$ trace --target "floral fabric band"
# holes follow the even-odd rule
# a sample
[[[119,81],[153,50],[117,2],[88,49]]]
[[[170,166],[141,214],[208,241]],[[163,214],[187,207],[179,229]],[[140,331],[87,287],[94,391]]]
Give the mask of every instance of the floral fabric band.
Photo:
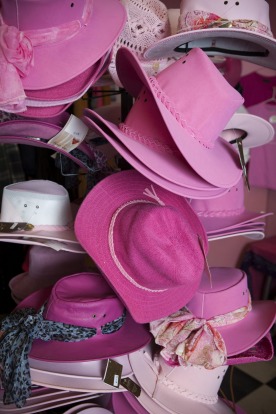
[[[150,323],[150,331],[154,336],[156,344],[161,345],[163,348],[160,353],[167,363],[171,365],[181,365],[185,366],[190,364],[203,366],[207,369],[212,369],[226,364],[227,356],[227,350],[222,336],[216,328],[236,323],[245,318],[248,313],[252,309],[250,296],[248,305],[228,313],[216,316],[208,320],[199,318],[195,316],[185,307],[165,318]]]
[[[178,26],[178,33],[196,30],[207,29],[220,28],[224,29],[227,28],[242,29],[256,32],[257,33],[271,37],[273,37],[273,35],[269,28],[263,24],[259,22],[254,20],[242,19],[230,20],[219,16],[213,13],[208,12],[199,10],[195,10],[191,12],[184,13],[180,16]]]
[[[38,312],[32,308],[24,308],[16,311],[4,318],[1,324],[0,341],[0,370],[2,385],[4,392],[3,400],[4,404],[16,404],[16,407],[20,408],[24,406],[31,392],[31,384],[30,371],[28,357],[31,350],[33,340],[38,339],[45,341],[77,342],[91,338],[97,334],[97,329],[78,326],[43,319],[43,313],[45,306],[44,304]],[[101,334],[110,334],[116,332],[123,326],[126,316],[126,311],[118,318],[101,326]]]

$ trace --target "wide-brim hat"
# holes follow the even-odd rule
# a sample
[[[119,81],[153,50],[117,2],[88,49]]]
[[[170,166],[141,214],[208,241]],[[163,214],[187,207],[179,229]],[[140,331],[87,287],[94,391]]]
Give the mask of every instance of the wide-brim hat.
[[[76,342],[67,342],[54,340],[48,341],[37,339],[33,341],[29,357],[35,359],[51,362],[76,362],[97,360],[110,358],[134,352],[147,344],[150,340],[151,336],[145,326],[134,321],[128,311],[124,312],[124,306],[100,274],[87,272],[66,276],[58,281],[54,286],[38,290],[19,303],[14,311],[32,308],[38,311],[46,303],[43,315],[45,319],[86,328],[97,326],[97,331],[95,335],[87,339]],[[125,312],[125,316],[119,329],[112,329],[108,335],[102,334],[101,329],[110,323]]]
[[[241,176],[241,168],[237,154],[230,144],[218,136],[227,123],[243,102],[242,96],[230,85],[204,52],[198,48],[194,49],[187,55],[172,64],[155,76],[148,77],[135,55],[123,47],[118,50],[116,57],[117,72],[124,87],[136,100],[141,100],[139,107],[142,108],[145,102],[143,94],[147,94],[146,100],[150,94],[167,128],[172,139],[182,155],[199,176],[214,186],[228,188],[235,184]],[[131,147],[138,142],[152,137],[139,137],[139,129],[132,131],[135,119],[133,115],[129,123],[130,115],[133,111],[134,105],[123,124],[123,129],[132,139],[129,144]],[[185,82],[185,94],[181,93],[180,82]]]
[[[206,235],[198,218],[186,200],[154,184],[133,169],[119,172],[105,178],[90,190],[80,206],[75,221],[75,231],[79,242],[99,268],[117,293],[124,302],[135,320],[143,324],[154,319],[156,315],[167,315],[170,309],[182,306],[188,297],[192,297],[199,283],[205,263],[203,252],[208,250]]]
[[[243,236],[249,239],[258,240],[262,240],[265,236],[265,226],[256,226],[252,225],[244,228],[243,227],[239,227],[227,230],[211,233],[213,234],[208,234],[208,241],[214,241],[232,237]]]
[[[100,59],[110,49],[123,28],[126,18],[125,10],[122,4],[116,0],[107,0],[103,2],[99,0],[82,0],[77,2],[65,3],[61,0],[40,2],[36,4],[31,4],[26,0],[17,4],[5,0],[0,3],[3,23],[9,26],[13,26],[23,33],[30,40],[33,53],[33,65],[29,69],[28,75],[21,79],[24,89],[34,90],[50,88],[64,83],[82,73]],[[108,27],[107,31],[102,29]],[[50,65],[52,70],[48,70]]]
[[[216,199],[204,200],[191,200],[190,203],[203,225],[207,233],[207,234],[229,230],[237,229],[237,228],[248,224],[254,226],[257,222],[265,224],[264,218],[273,214],[273,212],[255,212],[248,209],[244,204],[244,190],[245,185],[242,178],[237,184],[229,189],[228,193]]]
[[[93,399],[98,397],[98,394],[94,393],[84,393],[67,390],[66,391],[43,387],[34,387],[29,398],[28,398],[24,407],[18,409],[15,404],[11,404],[5,405],[0,400],[0,406],[1,414],[13,414],[17,413],[28,414],[36,414],[41,411],[50,410],[59,407],[66,406],[70,404],[74,404],[79,402]],[[0,392],[0,399],[2,396],[2,389]]]
[[[2,197],[0,227],[0,240],[13,243],[26,244],[36,244],[47,245],[58,250],[67,250],[80,253],[85,253],[79,244],[74,232],[74,209],[70,202],[68,191],[61,185],[49,180],[29,180],[8,185],[4,187]]]
[[[150,165],[146,164],[145,161],[147,155],[145,151],[140,147],[143,152],[143,156],[138,158],[134,152],[130,151],[128,147],[124,145],[122,141],[118,139],[118,134],[122,135],[117,125],[116,125],[111,122],[106,120],[93,110],[85,109],[82,119],[90,128],[108,140],[108,141],[123,158],[136,170],[148,179],[167,190],[171,191],[173,193],[189,198],[197,198],[201,199],[217,197],[227,193],[228,189],[216,187],[208,184],[183,160],[181,160],[181,168],[185,167],[185,183],[181,185],[169,180],[166,176],[167,166],[171,171],[171,175],[173,174],[173,170],[178,171],[178,175],[183,173],[183,171],[179,170],[178,166],[171,162],[172,157],[167,158],[164,154],[152,151],[152,155],[155,155],[155,166],[159,172],[162,172],[162,176],[151,169],[153,160],[150,153],[147,154],[150,158]],[[192,185],[199,187],[199,185],[203,187],[201,189],[191,188]],[[206,191],[202,189],[204,186]],[[162,169],[159,167],[163,165]],[[188,186],[185,185],[187,182]]]
[[[192,48],[200,48],[210,55],[221,55],[231,57],[274,69],[276,68],[275,60],[276,52],[276,41],[271,32],[269,16],[269,5],[266,1],[260,0],[237,2],[233,5],[225,2],[218,3],[211,0],[181,0],[178,29],[178,33],[161,40],[148,48],[144,55],[145,59],[155,59],[169,57],[173,57],[178,58],[182,54],[186,53]]]

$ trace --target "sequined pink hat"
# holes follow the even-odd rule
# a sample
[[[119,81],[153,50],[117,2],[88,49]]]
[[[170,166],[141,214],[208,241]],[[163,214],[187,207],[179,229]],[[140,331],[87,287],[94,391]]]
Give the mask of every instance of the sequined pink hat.
[[[243,60],[254,63],[258,65],[276,69],[276,41],[271,31],[269,15],[269,5],[267,1],[263,0],[245,0],[239,1],[231,0],[227,1],[221,0],[182,0],[180,6],[180,13],[178,25],[178,33],[164,39],[149,47],[144,56],[147,59],[153,59],[169,57],[173,57],[177,58],[191,49],[198,47],[204,50],[208,55],[221,55]]]

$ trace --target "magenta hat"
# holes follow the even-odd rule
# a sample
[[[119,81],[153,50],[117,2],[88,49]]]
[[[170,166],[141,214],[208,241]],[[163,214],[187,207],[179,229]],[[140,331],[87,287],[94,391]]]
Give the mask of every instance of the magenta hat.
[[[251,224],[254,228],[255,222],[259,220],[274,213],[254,212],[247,209],[244,204],[244,182],[242,177],[237,184],[231,188],[229,190],[226,194],[215,199],[205,200],[191,200],[191,206],[198,216],[202,223],[208,235],[223,231],[236,229],[241,226],[247,224]]]
[[[75,232],[80,243],[102,271],[104,275],[124,302],[135,320],[141,323],[145,323],[155,319],[157,315],[167,315],[171,309],[176,309],[189,301],[199,285],[205,262],[202,248],[207,255],[208,247],[206,235],[198,218],[185,199],[175,195],[152,183],[133,169],[116,173],[105,178],[94,187],[85,198],[78,211],[75,222]]]
[[[154,77],[148,77],[144,71],[135,55],[126,48],[120,48],[117,53],[116,61],[118,74],[125,89],[134,97],[142,100],[141,92],[143,88],[147,89],[153,97],[158,110],[171,136],[182,155],[195,171],[208,182],[216,186],[225,188],[233,185],[237,182],[241,175],[238,157],[229,144],[218,136],[235,112],[244,101],[241,95],[230,85],[204,52],[200,49],[196,48],[186,55],[169,66]],[[139,137],[139,130],[131,129],[131,124],[121,124],[120,131],[132,137],[132,141],[139,142],[146,137]],[[185,83],[185,95],[178,85]],[[167,150],[159,143],[163,151]]]
[[[76,342],[65,342],[56,340],[46,341],[38,339],[33,342],[29,357],[35,359],[52,362],[76,362],[110,358],[132,352],[146,345],[150,339],[150,335],[144,325],[136,323],[125,309],[122,303],[100,274],[87,272],[67,276],[57,281],[53,287],[40,290],[30,295],[17,306],[16,310],[28,308],[33,308],[37,311],[45,304],[43,315],[44,320],[53,321],[97,330],[91,338]]]
[[[111,397],[112,407],[114,414],[148,414],[148,410],[147,412],[144,407],[140,404],[139,399],[135,397],[131,393],[127,391],[128,392],[120,393],[113,393]]]
[[[48,247],[33,245],[35,246],[30,246],[28,253],[28,270],[15,276],[9,280],[9,285],[12,296],[17,303],[24,299],[35,291],[55,284],[60,278],[74,273],[83,272],[88,269],[85,263],[87,256],[61,250],[57,251]]]
[[[59,0],[43,0],[36,2],[25,0],[18,2],[14,0],[2,0],[1,5],[1,11],[2,25],[14,41],[20,42],[16,50],[22,51],[17,68],[21,69],[22,83],[24,90],[33,90],[50,88],[64,83],[78,76],[100,59],[103,55],[109,51],[123,28],[126,18],[125,9],[118,0],[81,0],[74,2]],[[48,70],[51,65],[53,70]]]
[[[185,162],[184,158],[179,161],[172,155],[153,151],[149,166],[146,165],[144,160],[141,160],[118,139],[111,129],[116,126],[105,120],[98,114],[94,111],[85,108],[82,119],[87,126],[107,139],[118,153],[120,153],[126,161],[130,163],[132,167],[152,182],[175,194],[190,198],[197,198],[202,199],[216,197],[226,193],[229,189],[212,186],[205,181]],[[168,179],[165,172],[168,170],[170,171],[170,178],[175,180],[174,175],[185,179],[185,182],[181,185]],[[145,151],[144,154],[151,156],[150,152]],[[156,173],[152,168],[161,173],[162,175]],[[174,145],[171,140],[169,145]],[[145,125],[142,123],[139,121],[140,125]],[[105,126],[110,125],[110,129]],[[162,170],[159,166],[163,166]],[[197,188],[201,185],[201,189]]]
[[[67,410],[62,414],[113,414],[112,412],[105,408],[98,406],[100,405],[94,404],[80,404],[80,405],[73,407],[72,407],[68,410]]]
[[[276,42],[271,31],[269,15],[269,3],[264,0],[256,0],[230,1],[226,2],[222,1],[204,0],[182,0],[180,4],[180,11],[177,34],[161,40],[148,48],[144,55],[145,59],[155,59],[169,57],[177,57],[193,48],[200,48],[210,55],[221,55],[251,62],[261,66],[269,67],[275,70]]]
[[[46,245],[57,250],[66,250],[78,253],[85,253],[79,244],[75,236],[73,225],[74,224],[73,211],[70,201],[68,191],[61,185],[49,180],[29,180],[8,185],[4,187],[2,197],[0,227],[1,226],[0,240],[13,243],[36,244]],[[9,229],[5,227],[6,223],[10,223]]]

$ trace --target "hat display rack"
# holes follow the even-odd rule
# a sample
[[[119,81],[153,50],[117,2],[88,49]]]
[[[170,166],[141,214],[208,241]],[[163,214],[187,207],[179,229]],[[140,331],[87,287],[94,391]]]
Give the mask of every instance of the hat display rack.
[[[41,152],[51,159],[63,180],[54,180],[49,167],[45,175],[27,176],[4,185],[1,196],[0,245],[21,245],[25,252],[20,271],[9,279],[8,288],[14,306],[0,317],[0,414],[38,413],[89,414],[185,414],[246,414],[222,388],[223,380],[236,365],[270,361],[274,356],[271,330],[276,320],[276,303],[272,300],[252,300],[247,272],[236,267],[208,265],[208,257],[214,241],[243,237],[249,241],[265,238],[266,218],[274,212],[255,211],[245,206],[245,192],[250,190],[247,169],[251,149],[272,142],[275,132],[269,122],[247,112],[238,85],[243,60],[272,68],[275,63],[275,41],[270,28],[268,3],[257,0],[249,7],[247,2],[223,2],[181,0],[179,9],[171,9],[161,0],[39,0],[1,0],[0,5],[0,143],[3,148],[25,148]]]

